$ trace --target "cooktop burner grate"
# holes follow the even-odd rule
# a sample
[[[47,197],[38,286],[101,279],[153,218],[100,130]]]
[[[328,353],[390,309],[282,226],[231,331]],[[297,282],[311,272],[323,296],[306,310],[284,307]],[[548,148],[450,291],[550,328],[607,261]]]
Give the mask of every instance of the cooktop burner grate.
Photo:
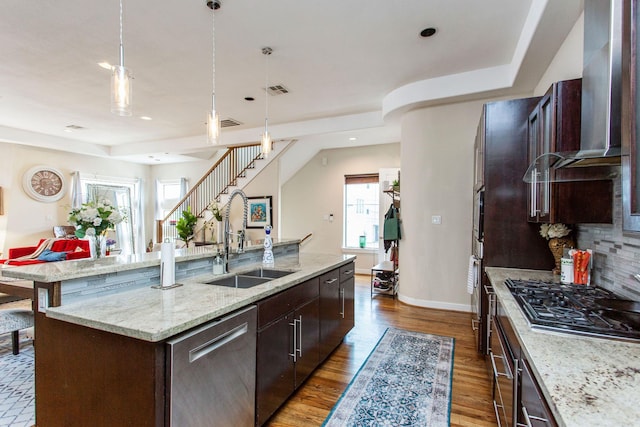
[[[640,314],[608,309],[597,304],[599,298],[618,299],[616,295],[603,288],[580,285],[566,285],[530,280],[521,280],[507,279],[506,284],[528,319],[533,328],[539,328],[595,336],[632,340],[640,340]]]

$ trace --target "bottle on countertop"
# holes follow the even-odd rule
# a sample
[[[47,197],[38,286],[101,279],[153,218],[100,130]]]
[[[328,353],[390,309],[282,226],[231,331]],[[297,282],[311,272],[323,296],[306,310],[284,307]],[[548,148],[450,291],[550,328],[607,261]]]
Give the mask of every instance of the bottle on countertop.
[[[263,266],[274,266],[274,257],[272,249],[272,239],[270,234],[271,230],[271,226],[268,225],[264,227],[265,231],[264,247],[263,262]]]
[[[224,263],[221,257],[220,258],[220,253],[219,251],[213,261],[213,274],[216,275],[220,275],[224,273]]]

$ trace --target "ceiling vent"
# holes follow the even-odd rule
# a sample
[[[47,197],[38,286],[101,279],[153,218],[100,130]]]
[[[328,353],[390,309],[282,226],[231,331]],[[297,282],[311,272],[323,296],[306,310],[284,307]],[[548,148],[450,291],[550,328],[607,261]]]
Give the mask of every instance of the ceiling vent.
[[[238,126],[242,124],[242,123],[236,120],[231,118],[226,118],[228,119],[223,119],[220,121],[221,125],[221,128],[224,128]]]
[[[281,85],[273,85],[268,87],[267,90],[269,94],[273,96],[286,94],[290,92],[289,91],[285,86],[280,84]]]

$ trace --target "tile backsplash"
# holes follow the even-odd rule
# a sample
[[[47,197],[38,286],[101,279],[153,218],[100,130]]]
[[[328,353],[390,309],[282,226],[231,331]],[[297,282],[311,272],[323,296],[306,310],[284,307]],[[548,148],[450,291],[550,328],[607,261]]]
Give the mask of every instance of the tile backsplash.
[[[577,226],[577,244],[580,249],[593,249],[594,259],[592,274],[592,283],[610,290],[619,295],[633,300],[640,301],[640,283],[632,276],[640,272],[640,233],[622,232],[622,212],[621,181],[619,177],[614,182],[614,197],[613,224],[582,224]]]

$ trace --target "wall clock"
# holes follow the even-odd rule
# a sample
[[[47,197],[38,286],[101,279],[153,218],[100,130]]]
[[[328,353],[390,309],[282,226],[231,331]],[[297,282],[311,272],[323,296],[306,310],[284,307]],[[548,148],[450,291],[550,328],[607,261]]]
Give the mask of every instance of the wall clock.
[[[23,187],[26,193],[31,197],[36,200],[44,202],[53,202],[59,200],[64,196],[65,190],[65,184],[64,175],[56,169],[48,166],[35,166],[27,171],[24,176],[23,183]]]

